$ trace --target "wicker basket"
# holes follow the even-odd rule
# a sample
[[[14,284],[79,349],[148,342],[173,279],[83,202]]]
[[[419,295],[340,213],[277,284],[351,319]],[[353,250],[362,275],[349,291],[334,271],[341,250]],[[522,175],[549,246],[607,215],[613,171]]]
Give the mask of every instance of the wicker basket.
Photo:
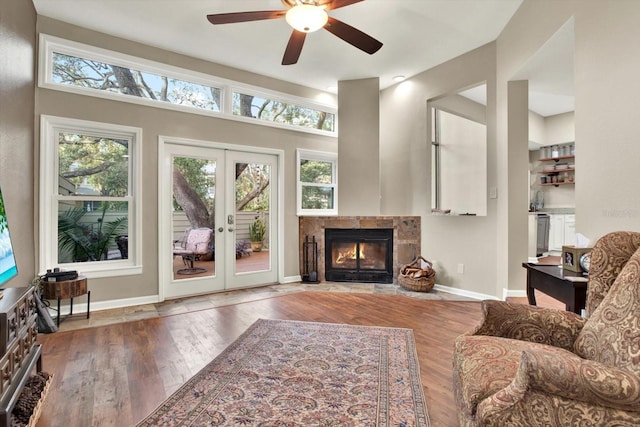
[[[419,256],[410,263],[403,266],[398,277],[398,282],[403,288],[411,291],[424,292],[428,292],[432,290],[435,284],[436,276],[435,270],[432,267],[432,263],[421,256]],[[421,261],[427,264],[426,270],[428,270],[427,275],[417,278],[413,277],[413,274],[408,274],[408,270],[412,268],[422,269]]]

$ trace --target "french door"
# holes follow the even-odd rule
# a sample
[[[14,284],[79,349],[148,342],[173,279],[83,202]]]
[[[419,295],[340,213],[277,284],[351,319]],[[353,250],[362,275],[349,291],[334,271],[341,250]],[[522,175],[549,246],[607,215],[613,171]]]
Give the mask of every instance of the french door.
[[[215,148],[196,142],[167,142],[160,145],[159,190],[159,218],[161,298],[173,298],[277,282],[278,225],[278,159],[276,155]]]

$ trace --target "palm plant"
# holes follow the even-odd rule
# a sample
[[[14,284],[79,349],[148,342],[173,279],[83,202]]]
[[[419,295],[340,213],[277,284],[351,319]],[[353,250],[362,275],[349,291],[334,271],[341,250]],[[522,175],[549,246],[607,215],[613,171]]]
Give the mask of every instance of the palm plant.
[[[80,222],[87,213],[84,209],[76,207],[71,208],[59,213],[58,222],[58,233],[59,253],[70,253],[74,262],[99,261],[106,258],[108,249],[117,236],[126,232],[127,228],[127,217],[122,217],[106,222],[104,221],[107,210],[107,204],[103,204],[101,216],[98,220],[97,228],[90,224]]]

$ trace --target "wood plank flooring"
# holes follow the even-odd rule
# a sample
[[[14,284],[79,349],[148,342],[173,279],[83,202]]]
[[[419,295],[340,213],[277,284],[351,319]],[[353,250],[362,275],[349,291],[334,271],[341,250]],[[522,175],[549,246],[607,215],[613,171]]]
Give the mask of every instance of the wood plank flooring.
[[[480,302],[418,300],[396,295],[351,294],[320,292],[302,292],[268,299],[182,314],[38,336],[44,347],[43,362],[44,370],[53,373],[55,377],[37,427],[130,426],[140,420],[216,356],[258,318],[311,321],[410,328],[414,330],[421,370],[421,377],[432,425],[436,427],[457,426],[451,379],[452,349],[455,337],[473,327],[480,320]]]

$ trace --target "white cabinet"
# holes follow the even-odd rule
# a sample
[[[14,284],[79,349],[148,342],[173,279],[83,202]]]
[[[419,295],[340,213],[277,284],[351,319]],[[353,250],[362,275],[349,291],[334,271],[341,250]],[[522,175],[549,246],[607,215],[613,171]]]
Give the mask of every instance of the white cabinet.
[[[550,214],[549,248],[550,251],[561,251],[563,245],[573,245],[575,237],[575,214]]]

